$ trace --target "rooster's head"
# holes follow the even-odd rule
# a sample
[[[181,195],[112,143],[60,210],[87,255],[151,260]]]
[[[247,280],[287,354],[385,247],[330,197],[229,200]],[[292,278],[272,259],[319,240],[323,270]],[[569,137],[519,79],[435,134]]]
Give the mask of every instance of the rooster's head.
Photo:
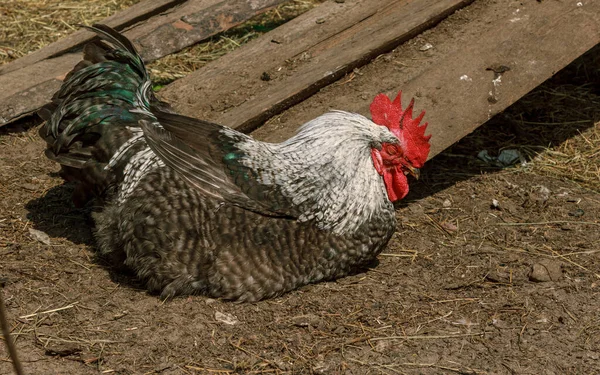
[[[421,113],[417,118],[412,118],[414,98],[404,111],[401,102],[401,91],[392,102],[386,94],[378,94],[370,106],[373,123],[387,127],[397,138],[399,143],[382,143],[381,147],[373,148],[371,152],[374,165],[378,173],[383,177],[389,199],[393,202],[405,197],[408,192],[408,183],[406,175],[410,174],[418,178],[420,169],[426,161],[430,150],[429,140],[431,135],[425,136],[426,124],[419,126],[425,112]]]

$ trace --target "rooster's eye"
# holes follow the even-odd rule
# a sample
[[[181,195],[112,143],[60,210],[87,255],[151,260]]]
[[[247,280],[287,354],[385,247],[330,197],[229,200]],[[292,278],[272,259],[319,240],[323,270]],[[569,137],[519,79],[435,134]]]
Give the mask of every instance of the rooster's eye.
[[[388,154],[392,156],[396,155],[400,153],[400,151],[397,145],[389,144],[387,146],[386,144],[385,150]]]

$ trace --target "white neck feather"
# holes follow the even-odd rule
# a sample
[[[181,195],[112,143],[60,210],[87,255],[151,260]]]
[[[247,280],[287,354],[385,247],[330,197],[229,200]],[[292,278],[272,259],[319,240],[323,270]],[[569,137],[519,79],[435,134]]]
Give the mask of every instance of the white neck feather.
[[[340,234],[355,230],[383,210],[393,210],[393,205],[388,199],[383,180],[374,168],[370,150],[378,143],[391,141],[393,136],[386,128],[375,124],[361,115],[337,111],[316,118],[303,126],[295,136],[279,144],[266,143],[255,141],[247,141],[235,145],[247,154],[241,163],[257,171],[262,184],[278,184],[284,195],[291,199],[294,204],[302,208],[301,221],[314,220],[322,229],[331,230]]]

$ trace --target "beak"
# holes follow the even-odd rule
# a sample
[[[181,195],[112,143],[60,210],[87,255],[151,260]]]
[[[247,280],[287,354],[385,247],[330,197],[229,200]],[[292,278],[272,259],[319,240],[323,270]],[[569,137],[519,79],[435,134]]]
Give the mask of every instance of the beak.
[[[410,166],[406,166],[407,170],[406,169],[406,174],[410,174],[411,175],[416,179],[418,180],[420,176],[420,170],[417,168],[412,167]]]

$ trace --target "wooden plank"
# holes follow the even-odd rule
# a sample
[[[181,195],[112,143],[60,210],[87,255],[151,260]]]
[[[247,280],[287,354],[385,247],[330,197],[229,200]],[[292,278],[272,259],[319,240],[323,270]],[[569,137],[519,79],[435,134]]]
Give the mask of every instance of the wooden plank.
[[[53,94],[59,89],[66,74],[70,70],[65,68],[67,66],[73,66],[82,59],[79,53],[75,54],[67,54],[51,59],[41,61],[36,64],[28,66],[22,69],[11,72],[5,75],[0,76],[0,85],[3,89],[0,93],[0,126],[30,114],[49,101]],[[25,85],[22,83],[31,83]]]
[[[406,44],[390,55],[391,60],[379,59],[363,69],[349,82],[342,82],[328,87],[304,102],[289,110],[253,134],[260,139],[275,142],[285,139],[301,124],[332,108],[348,110],[368,115],[370,100],[381,91],[393,96],[401,88],[406,98],[417,97],[417,110],[427,109],[426,119],[429,123],[428,133],[432,134],[430,159],[503,110],[600,42],[600,2],[591,0],[576,2],[567,1],[521,2],[504,0],[494,2],[478,1],[428,33],[427,40],[435,47],[427,52],[419,51],[424,42]],[[488,69],[505,65],[509,70],[499,75]]]
[[[86,30],[81,29],[61,39],[23,57],[4,65],[0,66],[0,75],[32,65],[42,60],[58,56],[76,48],[80,47],[91,40],[96,35]],[[144,0],[101,21],[105,24],[119,30],[163,12],[175,6],[185,2],[187,0]]]
[[[457,9],[466,5],[473,0],[348,0],[342,3],[327,2],[250,43],[163,89],[161,97],[172,103],[179,111],[185,114],[214,120],[245,131],[260,125],[268,118],[305,99],[323,87],[376,57],[435,24]],[[202,100],[198,100],[198,91],[202,92]],[[267,82],[261,80],[267,76],[271,79]]]
[[[146,61],[151,61],[201,41],[231,28],[256,15],[265,12],[286,0],[250,0],[246,1],[230,0],[190,0],[164,14],[159,15],[124,32],[124,34],[140,47],[140,53]],[[0,87],[6,88],[0,92],[0,126],[32,113],[49,101],[53,93],[58,89],[63,78],[81,58],[80,52],[63,54],[56,57],[41,60],[14,70],[0,76]],[[14,62],[28,58],[25,57]]]
[[[286,0],[249,0],[245,1],[233,0],[222,1],[214,4],[206,0],[201,2],[190,1],[173,12],[152,19],[127,35],[134,40],[141,48],[142,57],[147,61],[151,61],[197,43],[199,40],[206,39],[208,29],[212,35],[227,30],[240,24],[253,16],[264,12],[284,2]]]

